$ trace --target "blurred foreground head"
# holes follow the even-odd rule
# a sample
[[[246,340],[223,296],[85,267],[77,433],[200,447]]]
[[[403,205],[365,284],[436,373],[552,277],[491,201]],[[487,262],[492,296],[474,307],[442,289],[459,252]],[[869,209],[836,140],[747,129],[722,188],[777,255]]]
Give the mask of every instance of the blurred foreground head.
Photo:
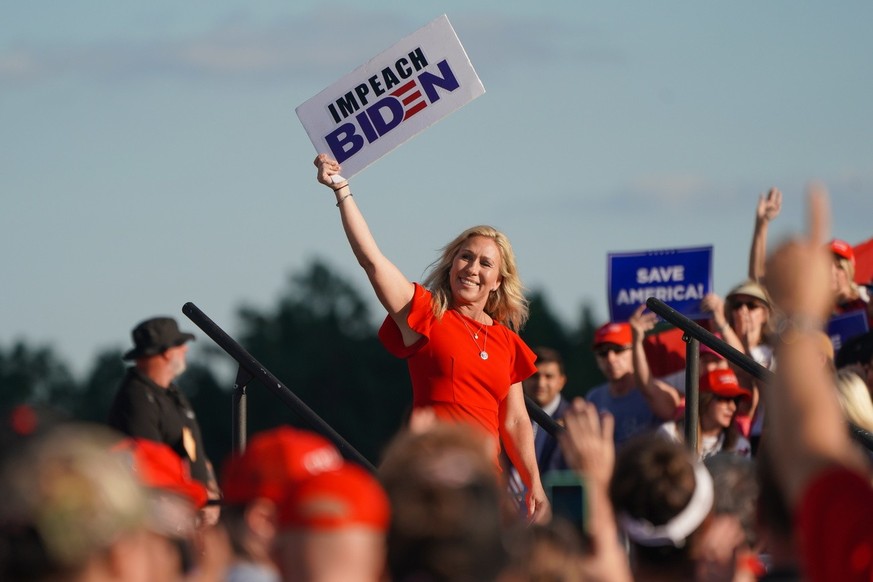
[[[280,505],[278,514],[279,532],[276,539],[275,557],[284,580],[288,582],[306,582],[334,580],[348,582],[377,582],[384,577],[386,552],[385,533],[388,527],[390,513],[388,500],[381,486],[369,472],[352,463],[347,463],[337,470],[318,473],[294,486]]]
[[[181,579],[199,566],[197,558],[200,553],[196,550],[199,524],[198,511],[207,503],[207,491],[205,486],[192,478],[188,464],[166,444],[139,438],[126,438],[112,448],[112,452],[121,459],[146,493],[148,513],[147,524],[150,536],[152,578],[170,582]]]
[[[391,503],[392,517],[388,535],[388,566],[391,577],[395,582],[426,580],[434,582],[468,580],[485,582],[496,578],[505,565],[506,556],[501,539],[501,492],[487,443],[479,432],[462,425],[439,424],[424,433],[403,433],[387,449],[379,473]]]
[[[671,568],[676,573],[688,572],[693,568],[695,535],[702,529],[713,508],[713,482],[706,468],[693,458],[683,445],[664,438],[649,435],[637,438],[627,443],[618,454],[613,478],[610,487],[610,494],[620,526],[628,537],[638,566],[659,569]]]
[[[223,486],[229,517],[237,516],[232,533],[237,553],[251,560],[269,553],[285,581],[341,580],[351,582],[374,582],[383,576],[385,565],[385,534],[390,514],[387,497],[376,479],[365,470],[352,463],[346,463],[333,445],[322,437],[309,431],[282,427],[258,433],[250,440],[245,452],[228,460],[223,471]],[[264,517],[255,521],[254,512]]]
[[[145,544],[147,504],[144,492],[120,458],[108,451],[119,436],[103,427],[67,424],[21,436],[12,447],[3,448],[0,465],[0,579],[7,581],[32,580],[148,580],[148,551]]]

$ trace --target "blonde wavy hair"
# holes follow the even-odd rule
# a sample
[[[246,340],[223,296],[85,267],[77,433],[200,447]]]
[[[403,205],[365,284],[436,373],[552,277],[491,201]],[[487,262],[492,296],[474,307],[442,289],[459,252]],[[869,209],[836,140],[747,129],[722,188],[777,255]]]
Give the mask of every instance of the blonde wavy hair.
[[[484,310],[491,318],[515,331],[519,330],[527,320],[529,315],[528,302],[524,295],[524,288],[517,271],[515,256],[508,237],[493,227],[486,225],[479,225],[467,229],[441,249],[441,256],[429,266],[423,284],[433,295],[433,310],[436,317],[440,319],[447,309],[451,308],[453,302],[449,275],[455,257],[465,242],[471,237],[480,236],[492,239],[500,251],[500,275],[502,280],[500,286],[489,295]]]
[[[836,384],[838,397],[846,418],[855,425],[869,432],[873,432],[873,405],[867,385],[857,374],[849,370],[841,370],[837,373]]]
[[[834,255],[836,262],[838,268],[846,273],[847,279],[847,283],[851,293],[856,297],[858,294],[858,284],[854,281],[855,275],[855,265],[848,259]]]

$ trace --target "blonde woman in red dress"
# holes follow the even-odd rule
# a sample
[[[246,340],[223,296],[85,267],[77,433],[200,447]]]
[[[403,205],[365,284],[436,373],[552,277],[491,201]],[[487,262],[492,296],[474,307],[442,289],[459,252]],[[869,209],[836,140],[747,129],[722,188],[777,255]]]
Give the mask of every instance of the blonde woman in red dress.
[[[353,197],[347,180],[334,181],[341,171],[340,164],[321,153],[315,160],[318,181],[334,191],[344,230],[357,260],[364,269],[379,300],[389,314],[378,334],[382,342],[393,355],[407,359],[413,386],[413,410],[432,409],[439,420],[472,424],[493,438],[495,464],[501,444],[522,478],[527,490],[527,511],[530,519],[547,520],[551,512],[537,470],[531,421],[526,411],[521,382],[536,371],[535,356],[515,332],[527,320],[528,311],[511,246],[507,237],[492,227],[478,226],[465,231],[448,244],[422,284],[411,282],[379,249]]]

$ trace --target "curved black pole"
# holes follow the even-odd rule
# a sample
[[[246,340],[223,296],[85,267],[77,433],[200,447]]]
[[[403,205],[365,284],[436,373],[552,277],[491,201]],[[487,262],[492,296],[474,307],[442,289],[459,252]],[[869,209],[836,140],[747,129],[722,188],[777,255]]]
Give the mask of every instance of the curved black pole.
[[[357,463],[374,473],[376,468],[358,451],[313,411],[298,397],[207,316],[194,303],[188,302],[182,307],[182,312],[239,364],[241,370],[245,369],[253,378],[257,379],[293,411],[311,428],[335,444],[344,457]]]
[[[549,434],[554,437],[557,438],[560,433],[567,429],[560,425],[535,402],[529,396],[525,395],[525,404],[530,418]]]
[[[721,339],[656,298],[650,297],[646,302],[647,307],[662,318],[682,330],[689,336],[708,346],[757,379],[769,383],[773,380],[774,376],[773,372],[762,366]]]

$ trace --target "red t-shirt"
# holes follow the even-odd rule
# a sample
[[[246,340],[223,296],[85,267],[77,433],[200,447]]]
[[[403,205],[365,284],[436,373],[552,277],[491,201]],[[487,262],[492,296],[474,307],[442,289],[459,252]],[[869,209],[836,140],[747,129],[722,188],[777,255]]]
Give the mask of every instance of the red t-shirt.
[[[856,581],[873,582],[873,491],[869,478],[842,467],[835,467],[825,471],[813,479],[804,492],[795,515],[797,537],[806,575],[810,581],[843,582]]]
[[[447,310],[441,319],[437,319],[432,310],[430,292],[416,283],[407,321],[411,328],[424,337],[411,346],[404,346],[399,328],[389,315],[379,330],[379,337],[385,347],[395,356],[407,359],[413,388],[413,407],[432,407],[436,415],[443,420],[468,423],[482,428],[499,441],[498,406],[507,395],[511,385],[521,381],[535,373],[535,355],[515,332],[498,323],[478,331],[481,325],[453,310]],[[482,350],[487,351],[488,359],[484,360],[479,356]],[[479,338],[475,341],[472,335],[476,331]]]

